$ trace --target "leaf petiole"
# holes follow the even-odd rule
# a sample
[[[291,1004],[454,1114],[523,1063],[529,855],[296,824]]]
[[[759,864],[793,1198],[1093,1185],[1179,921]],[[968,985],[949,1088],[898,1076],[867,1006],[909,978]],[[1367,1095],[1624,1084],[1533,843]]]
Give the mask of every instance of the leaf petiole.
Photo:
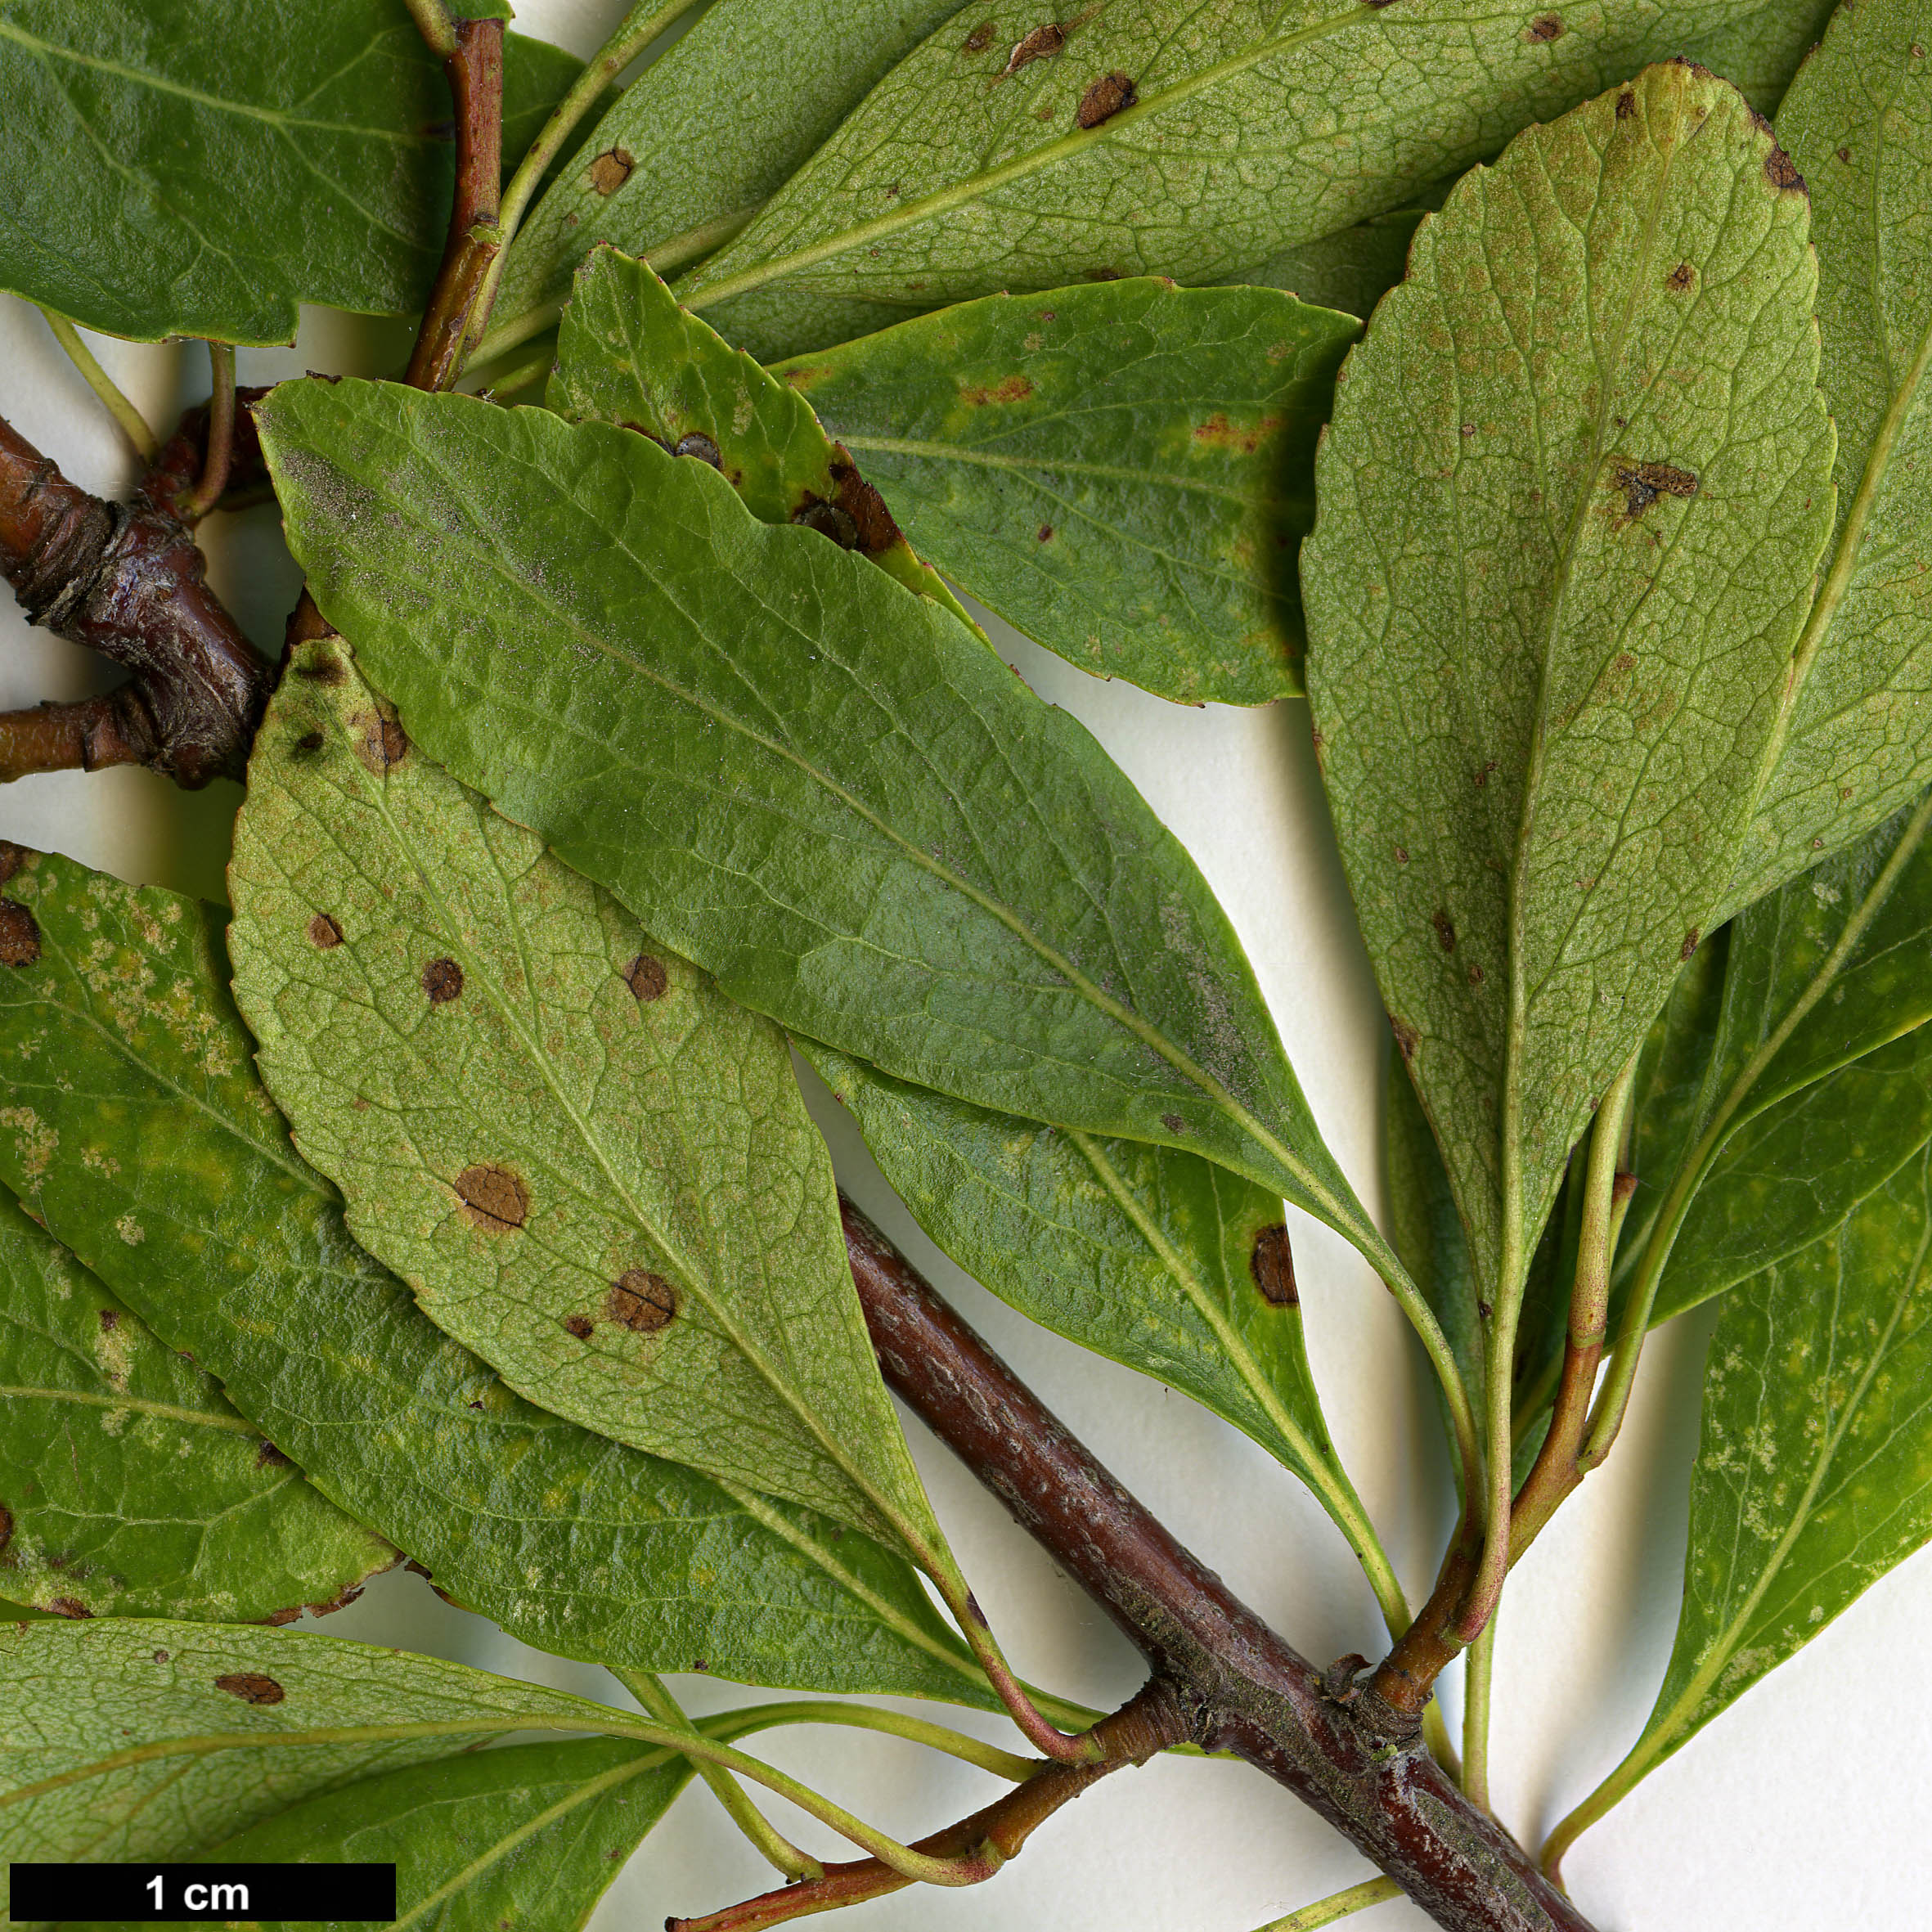
[[[1314,1932],[1354,1913],[1401,1895],[1401,1889],[1394,1880],[1384,1875],[1314,1902],[1259,1929],[1257,1932]]]
[[[757,1851],[789,1881],[811,1880],[824,1876],[824,1866],[780,1833],[763,1816],[728,1770],[694,1755],[689,1761],[717,1798],[724,1811]],[[655,1673],[611,1665],[612,1674],[633,1695],[647,1714],[667,1724],[692,1729],[689,1718]]]
[[[160,443],[154,432],[126,394],[117,386],[88,348],[70,320],[43,307],[40,311],[55,338],[146,463],[152,463],[159,454]]]

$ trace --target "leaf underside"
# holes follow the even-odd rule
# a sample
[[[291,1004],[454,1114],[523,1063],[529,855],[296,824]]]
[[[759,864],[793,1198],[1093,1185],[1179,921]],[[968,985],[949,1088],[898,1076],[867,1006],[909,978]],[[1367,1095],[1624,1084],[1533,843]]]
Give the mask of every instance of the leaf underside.
[[[1296,1200],[1373,1253],[1386,1253],[1319,1139],[1231,928],[1184,851],[1076,721],[1040,703],[982,642],[950,616],[812,530],[758,523],[717,471],[606,426],[348,380],[284,384],[259,413],[292,543],[321,606],[429,753],[600,884],[741,1003],[897,1076],[982,1106],[1115,1137],[1193,1148]]]
[[[253,1065],[253,1044],[229,996],[220,919],[208,906],[158,889],[132,887],[65,860],[7,847],[7,895],[34,919],[39,958],[0,975],[0,1046],[12,1074],[0,1130],[0,1176],[173,1349],[189,1349],[227,1395],[330,1499],[432,1570],[440,1588],[538,1647],[564,1656],[824,1690],[884,1691],[995,1707],[992,1695],[902,1559],[822,1518],[595,1436],[523,1402],[484,1364],[440,1332],[347,1235],[333,1190],[299,1159]]]
[[[493,313],[501,336],[529,335],[546,307],[569,298],[573,273],[588,253],[605,242],[634,257],[658,254],[666,272],[707,251],[778,189],[899,57],[959,8],[962,0],[734,0],[730,8],[713,9],[629,86],[592,128],[555,184],[532,209],[512,245]]]
[[[0,1627],[0,1835],[13,1860],[96,1862],[165,1858],[207,1847],[317,1793],[561,1717],[586,1728],[615,1714],[586,1700],[434,1658],[305,1633],[150,1620],[106,1619]],[[416,1727],[427,1734],[373,1738],[339,1735],[366,1727]]]
[[[1625,0],[1559,10],[1494,0],[1400,0],[1380,7],[1337,0],[1289,0],[1261,12],[1237,0],[1179,13],[1164,0],[1115,0],[1063,27],[1061,47],[1018,60],[1042,16],[1029,0],[997,0],[947,24],[890,73],[737,239],[685,280],[681,299],[710,308],[724,334],[768,361],[882,326],[893,304],[919,311],[995,293],[1057,287],[1074,280],[1153,273],[1197,283],[1226,281],[1274,254],[1409,204],[1416,189],[1496,152],[1521,128],[1552,119],[1654,60],[1687,53],[1710,61],[1766,106],[1773,102],[1829,14],[1829,4],[1688,0],[1665,7]]]
[[[258,734],[230,871],[236,1000],[260,1044],[260,1068],[306,1157],[344,1191],[350,1233],[411,1286],[425,1313],[541,1408],[636,1446],[833,1514],[874,1534],[929,1549],[939,1535],[884,1390],[851,1284],[829,1156],[799,1098],[784,1036],[721,996],[706,978],[408,743],[331,639],[298,652]]]
[[[1514,1293],[1575,1138],[1710,925],[1744,833],[1786,667],[1831,519],[1831,429],[1817,392],[1804,195],[1737,92],[1697,69],[1672,63],[1517,141],[1495,166],[1468,176],[1417,235],[1409,273],[1346,368],[1319,468],[1323,511],[1302,557],[1310,634],[1310,691],[1342,854],[1383,995],[1445,1157],[1481,1281]]]
[[[1771,891],[1916,798],[1932,776],[1932,21],[1921,0],[1862,0],[1839,11],[1778,115],[1777,135],[1808,184],[1819,273],[1817,314],[1824,345],[1819,380],[1837,426],[1837,528],[1804,646],[1811,660],[1728,898],[1735,907]]]

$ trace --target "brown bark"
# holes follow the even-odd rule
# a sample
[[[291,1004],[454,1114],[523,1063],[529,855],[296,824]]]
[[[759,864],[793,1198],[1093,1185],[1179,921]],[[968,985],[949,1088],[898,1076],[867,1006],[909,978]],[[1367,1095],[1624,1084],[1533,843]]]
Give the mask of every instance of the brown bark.
[[[848,1257],[887,1381],[1121,1628],[1180,1699],[1196,1742],[1240,1756],[1283,1783],[1328,1819],[1449,1932],[1588,1932],[1588,1923],[1494,1817],[1472,1806],[1421,1745],[1416,1718],[1392,1710],[1357,1677],[1363,1660],[1349,1657],[1324,1673],[1298,1654],[1242,1604],[1106,1471],[856,1209],[845,1204]]]
[[[502,240],[497,225],[501,191],[501,122],[503,22],[462,20],[455,22],[456,47],[444,62],[454,109],[456,144],[456,187],[444,254],[404,380],[411,386],[433,391],[447,388],[461,371],[465,345],[472,335],[472,310]]]
[[[267,694],[269,672],[205,582],[204,560],[188,528],[173,511],[145,496],[126,505],[108,504],[70,482],[55,465],[0,419],[0,566],[31,622],[128,667],[131,681],[101,699],[0,717],[0,778],[55,768],[54,757],[70,759],[70,768],[142,762],[194,789],[219,776],[240,777]]]

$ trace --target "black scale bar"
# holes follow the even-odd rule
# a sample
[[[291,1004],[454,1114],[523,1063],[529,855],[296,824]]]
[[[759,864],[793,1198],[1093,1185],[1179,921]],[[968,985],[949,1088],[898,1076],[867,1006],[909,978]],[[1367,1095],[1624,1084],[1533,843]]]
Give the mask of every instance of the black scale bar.
[[[10,1916],[14,1924],[113,1921],[141,1923],[220,1923],[238,1920],[389,1924],[397,1916],[396,1867],[393,1863],[14,1863],[10,1866]]]

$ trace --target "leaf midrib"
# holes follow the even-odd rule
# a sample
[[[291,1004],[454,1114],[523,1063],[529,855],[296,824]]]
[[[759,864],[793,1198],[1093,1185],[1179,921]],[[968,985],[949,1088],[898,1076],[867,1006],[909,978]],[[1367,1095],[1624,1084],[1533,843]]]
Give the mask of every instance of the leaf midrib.
[[[243,1418],[133,1396],[56,1388],[0,1385],[0,1400],[62,1401],[119,1412],[133,1411],[186,1424],[214,1428],[254,1438],[262,1433]]]
[[[1306,502],[1306,499],[1287,499],[1244,492],[1181,474],[1080,460],[1006,456],[948,443],[847,435],[838,438],[847,449],[977,465],[1020,473],[1040,473],[1049,476],[1077,475],[1140,485],[1150,483],[1179,491],[1219,497],[1249,509],[1284,509]]]
[[[539,605],[590,649],[726,729],[789,763],[868,824],[906,859],[996,919],[1090,1004],[1166,1061],[1230,1121],[1269,1153],[1385,1276],[1391,1268],[1404,1280],[1399,1264],[1371,1224],[1350,1214],[1295,1154],[1266,1130],[1223,1085],[1134,1009],[1113,999],[1063,955],[1036,936],[1019,915],[897,832],[857,797],[797,753],[686,690],[640,658],[629,656],[556,602],[534,580],[515,573],[471,522],[471,546],[502,585]],[[673,603],[672,591],[618,532],[607,532],[640,573]],[[430,530],[406,496],[392,498],[440,548],[448,546],[450,532]],[[696,634],[703,629],[680,604],[680,615]],[[762,607],[775,621],[789,622],[768,604]],[[441,470],[434,456],[416,444],[425,461]],[[730,484],[720,474],[714,487],[730,492]],[[810,636],[798,633],[806,649],[816,648]],[[558,729],[559,720],[544,719],[550,729]],[[896,586],[922,604],[916,593]]]
[[[679,292],[684,307],[695,310],[762,286],[782,275],[806,267],[970,202],[1032,172],[1045,170],[1103,142],[1108,142],[1220,82],[1245,72],[1272,55],[1319,41],[1354,26],[1373,21],[1382,9],[1367,3],[1311,26],[1262,41],[1238,54],[1215,63],[1122,110],[1094,129],[1080,129],[931,194],[905,203],[887,213],[843,229],[830,237],[707,285]]]
[[[1584,528],[1606,457],[1619,371],[1640,296],[1651,285],[1656,233],[1671,177],[1680,155],[1713,117],[1707,115],[1664,153],[1646,222],[1638,264],[1626,278],[1624,303],[1607,357],[1597,360],[1599,399],[1587,470],[1579,479],[1576,502],[1562,543],[1556,582],[1543,611],[1532,735],[1509,883],[1509,1017],[1506,1039],[1500,1154],[1503,1185],[1503,1279],[1498,1280],[1494,1298],[1502,1317],[1494,1328],[1492,1381],[1498,1360],[1506,1368],[1514,1351],[1514,1310],[1520,1298],[1517,1278],[1525,1265],[1521,1139],[1522,1083],[1530,992],[1525,978],[1529,892],[1526,879],[1548,741],[1548,684],[1561,615]],[[1681,101],[1672,101],[1673,119],[1682,127]],[[1647,107],[1646,139],[1654,141]],[[1498,1385],[1507,1391],[1510,1380],[1505,1373]]]

